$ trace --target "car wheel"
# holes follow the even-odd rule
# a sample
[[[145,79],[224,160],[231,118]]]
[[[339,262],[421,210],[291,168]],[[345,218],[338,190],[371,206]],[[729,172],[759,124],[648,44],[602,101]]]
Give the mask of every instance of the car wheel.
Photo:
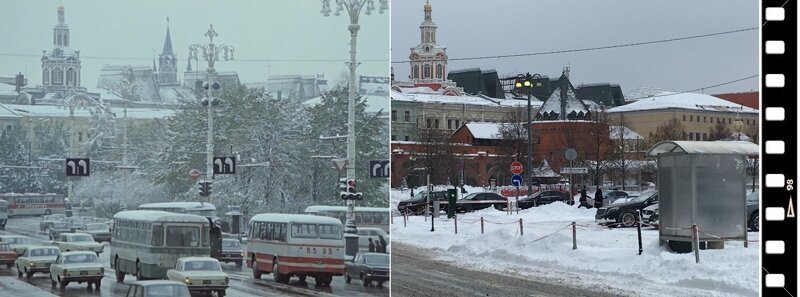
[[[45,215],[51,215],[51,210],[47,209],[45,212]]]
[[[11,270],[10,269],[12,268],[12,264],[7,264],[7,269]]]
[[[226,291],[224,290],[221,290],[217,291],[217,293],[218,297],[225,297],[226,295]]]
[[[137,281],[140,281],[144,279],[141,273],[141,266],[140,262],[137,262],[136,265],[135,276],[136,274]]]
[[[95,290],[99,290],[101,287],[102,279],[99,279],[94,282],[95,286]]]
[[[23,276],[22,270],[20,270],[17,264],[16,268],[18,272],[18,277],[20,278],[24,277]]]
[[[284,275],[279,273],[279,264],[276,258],[273,262],[273,276],[274,280],[278,283],[284,283],[284,284],[289,282],[289,278],[288,275]]]
[[[52,273],[50,276],[51,283],[51,287],[54,288],[56,288],[57,285],[55,280],[52,277]]]
[[[628,227],[633,227],[637,221],[635,213],[629,211],[627,212],[623,212],[619,217],[618,222],[619,222],[621,226]]]
[[[362,284],[364,287],[368,287],[371,283],[370,279],[362,274],[360,277],[362,282]]]
[[[750,217],[750,225],[752,230],[755,231],[759,231],[759,221],[760,219],[759,214],[758,212],[754,212]]]
[[[379,288],[383,288],[383,283],[385,282],[381,281],[379,282],[377,282],[377,287]]]
[[[68,282],[62,281],[59,276],[58,280],[58,284],[59,290],[64,291],[65,289],[68,284]]]
[[[238,270],[242,270],[243,264],[241,260],[240,261],[236,261],[236,263],[235,261],[236,267]]]
[[[345,280],[346,284],[350,284],[352,279],[349,275],[349,273],[348,275],[345,271]]]
[[[23,269],[25,270],[25,274],[27,279],[33,278],[32,277],[34,273],[35,272],[30,272],[26,269],[28,268]]]
[[[115,274],[117,283],[123,283],[125,277],[125,273],[124,272],[120,270],[119,262],[118,258],[116,258],[114,264]]]

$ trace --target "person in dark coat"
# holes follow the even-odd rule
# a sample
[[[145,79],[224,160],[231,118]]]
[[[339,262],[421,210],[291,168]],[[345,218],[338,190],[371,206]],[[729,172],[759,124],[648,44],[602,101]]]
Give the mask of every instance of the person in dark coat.
[[[386,253],[386,248],[387,242],[383,237],[382,235],[379,235],[379,241],[381,248],[382,249],[378,252],[385,253]]]
[[[603,205],[603,195],[602,190],[598,187],[595,193],[595,198],[594,196],[595,201],[594,203],[595,208],[601,208]]]
[[[588,209],[588,208],[592,207],[587,203],[587,193],[586,186],[584,185],[581,190],[580,193],[579,204],[578,208],[582,207],[582,206]]]
[[[368,251],[371,252],[375,252],[376,246],[371,237],[369,238],[368,239],[369,243],[369,247]]]

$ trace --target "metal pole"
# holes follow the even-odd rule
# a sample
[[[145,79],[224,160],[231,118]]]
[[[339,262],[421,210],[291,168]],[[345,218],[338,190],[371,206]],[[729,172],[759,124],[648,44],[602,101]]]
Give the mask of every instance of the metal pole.
[[[429,231],[433,232],[435,231],[434,224],[434,216],[431,212],[431,230]]]
[[[206,165],[206,180],[210,182],[213,178],[213,124],[212,101],[212,88],[214,70],[213,65],[215,61],[215,55],[208,55],[208,60],[207,77],[208,81],[207,100],[207,121],[208,125],[207,132],[207,141],[206,152],[207,156]],[[207,198],[209,203],[212,201],[211,194],[209,192]],[[210,43],[212,50],[213,52],[213,43]]]
[[[696,263],[699,263],[699,230],[697,225],[693,223],[692,228],[692,242],[696,260]]]
[[[458,234],[457,223],[457,217],[455,216],[453,217],[454,221],[454,228],[455,228],[454,230],[455,234]]]
[[[481,234],[484,234],[484,218],[482,217],[480,217],[481,229]]]
[[[532,188],[533,175],[532,158],[533,151],[532,148],[532,120],[531,115],[532,111],[531,102],[531,95],[533,88],[533,83],[530,75],[527,75],[526,80],[531,81],[531,86],[527,98],[527,125],[528,129],[526,135],[527,133],[527,160],[528,182],[528,188],[527,195],[531,195],[533,193]]]
[[[574,168],[573,166],[573,162],[574,161],[570,160],[570,165],[569,184],[569,191],[570,195],[569,200],[569,204],[572,205],[574,204],[574,195],[573,191],[574,187],[573,182],[573,175],[572,168]]]
[[[641,222],[639,221],[637,221],[637,229],[638,243],[639,247],[638,254],[641,255],[643,251],[642,245],[641,228]]]
[[[127,113],[128,98],[123,98],[123,143],[123,158],[122,162],[123,166],[127,166],[128,146],[128,141],[127,132],[128,128]],[[123,190],[125,197],[123,197],[122,201],[127,201],[128,189],[128,169],[125,167],[123,167],[124,174],[123,179]],[[126,92],[126,97],[129,96],[133,89],[131,85],[130,86],[129,92]]]
[[[576,236],[576,222],[573,221],[571,224],[572,228],[573,245],[573,249],[577,249]],[[641,249],[640,252],[641,254]]]
[[[356,152],[355,118],[355,99],[356,67],[359,65],[356,63],[357,33],[360,28],[358,21],[358,15],[351,15],[351,24],[347,27],[351,34],[349,72],[348,111],[348,121],[347,156],[348,161],[347,172],[347,178],[352,179],[356,178],[355,166],[356,164]],[[353,233],[357,233],[354,217],[354,206],[353,201],[348,200],[347,228]],[[357,10],[353,12],[359,13]]]
[[[521,237],[523,234],[523,220],[521,217],[519,220],[520,234]]]

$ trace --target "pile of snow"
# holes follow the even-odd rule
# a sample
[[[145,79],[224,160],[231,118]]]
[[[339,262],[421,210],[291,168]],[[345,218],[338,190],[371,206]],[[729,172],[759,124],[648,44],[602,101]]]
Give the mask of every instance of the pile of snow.
[[[594,223],[595,209],[581,209],[561,203],[554,203],[510,214],[492,209],[458,215],[458,234],[454,234],[454,221],[443,216],[436,220],[435,232],[431,232],[430,218],[411,216],[405,228],[402,223],[393,225],[392,240],[424,248],[438,249],[444,256],[439,257],[471,269],[488,270],[504,273],[512,272],[523,277],[552,278],[588,286],[600,285],[652,296],[757,296],[759,285],[759,244],[751,244],[749,248],[744,248],[742,242],[727,242],[722,250],[701,250],[699,263],[695,263],[694,254],[675,254],[659,246],[657,229],[642,229],[643,253],[639,256],[636,228],[604,228]],[[572,250],[572,234],[570,224],[574,220],[577,224],[577,250]],[[523,219],[524,235],[520,235],[518,220]],[[481,234],[480,217],[485,220],[485,234]],[[756,232],[749,234],[751,240],[759,238]]]

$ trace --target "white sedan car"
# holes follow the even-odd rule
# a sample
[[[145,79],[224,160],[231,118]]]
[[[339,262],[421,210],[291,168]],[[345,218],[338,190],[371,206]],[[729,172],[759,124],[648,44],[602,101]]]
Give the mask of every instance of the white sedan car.
[[[30,237],[18,235],[0,235],[0,241],[8,244],[17,254],[17,255],[21,255],[25,252],[26,248],[32,245],[29,238]]]
[[[186,284],[190,291],[208,291],[206,292],[216,291],[219,297],[224,297],[229,284],[229,279],[227,274],[222,271],[218,260],[208,257],[184,257],[178,259],[175,268],[167,270],[167,279],[173,281],[178,281]]]
[[[47,246],[31,246],[25,250],[22,256],[18,257],[15,262],[16,269],[20,278],[25,274],[27,278],[31,278],[35,272],[49,272],[50,265],[55,261],[60,252],[60,251],[57,247]]]
[[[95,289],[99,289],[101,285],[101,281],[104,275],[104,270],[103,265],[99,263],[95,253],[88,251],[79,251],[75,252],[65,252],[59,255],[50,267],[50,276],[52,288],[58,286],[62,291],[71,282],[81,283],[86,282],[88,283],[87,289],[91,289],[93,283],[95,285]]]

